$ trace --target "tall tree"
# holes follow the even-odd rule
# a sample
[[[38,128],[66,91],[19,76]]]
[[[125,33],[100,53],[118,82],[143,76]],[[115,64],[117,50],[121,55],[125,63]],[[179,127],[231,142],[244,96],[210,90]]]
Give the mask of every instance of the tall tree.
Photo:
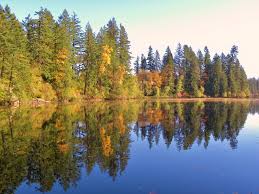
[[[212,89],[211,91],[212,85],[212,69],[211,58],[209,50],[207,46],[204,49],[205,54],[204,59],[204,69],[202,79],[204,83],[205,95],[210,96],[212,95]]]
[[[0,101],[4,101],[11,102],[11,101],[28,97],[31,95],[30,89],[31,75],[27,46],[27,42],[25,34],[19,21],[17,20],[15,16],[7,5],[4,10],[2,7],[0,10],[0,66],[1,70],[0,85]]]
[[[173,96],[174,94],[174,89],[175,91],[174,84],[175,80],[174,73],[174,62],[172,53],[169,47],[167,47],[165,54],[163,58],[163,67],[161,71],[162,83],[162,94],[166,96]]]
[[[184,69],[183,65],[184,57],[184,52],[181,44],[179,43],[177,46],[177,48],[175,54],[174,60],[176,73],[177,76],[184,75]]]
[[[37,35],[35,50],[36,54],[35,59],[34,59],[37,64],[39,64],[42,71],[43,78],[48,81],[51,82],[53,78],[51,74],[53,68],[55,53],[55,34],[56,24],[52,15],[49,10],[41,8],[41,10],[35,13],[38,16],[37,27],[35,28]]]
[[[128,40],[128,36],[124,26],[122,25],[120,25],[119,38],[119,56],[120,64],[124,66],[125,66],[125,69],[129,75],[130,72],[131,53],[130,50],[130,41]]]
[[[144,55],[143,53],[141,56],[141,60],[140,69],[145,71],[146,69],[147,71],[147,61],[145,56]]]
[[[186,73],[185,80],[185,90],[190,96],[197,97],[202,97],[203,93],[203,89],[200,85],[200,68],[199,61],[197,57],[191,47],[189,47],[186,45],[184,46],[185,64]]]
[[[95,36],[89,23],[88,23],[86,27],[85,38],[85,52],[83,61],[84,65],[84,73],[83,75],[84,79],[84,83],[83,94],[86,95],[88,89],[88,95],[93,95],[93,96],[97,95],[97,91],[98,73],[98,57],[99,55],[97,42]]]
[[[140,67],[140,59],[141,58],[137,57],[135,62],[134,65],[135,74],[137,75],[139,73]]]
[[[148,70],[152,72],[155,71],[155,58],[153,50],[151,46],[150,45],[148,51],[147,62]]]
[[[72,64],[81,63],[83,59],[84,45],[85,40],[84,39],[84,33],[80,24],[81,23],[76,13],[73,13],[73,15],[71,17],[70,33],[72,38],[73,57],[74,62]]]
[[[154,66],[155,67],[154,70],[157,71],[161,71],[162,67],[162,63],[160,57],[160,55],[157,49],[155,53]]]

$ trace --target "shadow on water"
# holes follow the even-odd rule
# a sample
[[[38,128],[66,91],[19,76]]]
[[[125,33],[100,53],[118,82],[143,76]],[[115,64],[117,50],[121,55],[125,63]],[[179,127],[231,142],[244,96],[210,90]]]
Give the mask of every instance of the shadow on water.
[[[130,157],[131,133],[143,140],[147,140],[150,149],[162,142],[169,148],[174,141],[179,151],[191,149],[193,144],[198,144],[206,149],[212,137],[216,141],[227,141],[232,149],[236,149],[238,145],[237,137],[246,120],[248,113],[259,113],[259,105],[245,100],[245,102],[231,102],[188,102],[184,103],[178,102],[171,103],[163,102],[132,102],[104,103],[100,102],[89,105],[70,105],[59,107],[52,106],[29,109],[25,108],[0,110],[0,193],[13,193],[22,183],[35,184],[39,192],[47,192],[52,190],[53,186],[57,183],[65,190],[77,184],[80,179],[82,167],[90,176],[94,166],[98,166],[104,174],[108,174],[113,180],[126,170]]]

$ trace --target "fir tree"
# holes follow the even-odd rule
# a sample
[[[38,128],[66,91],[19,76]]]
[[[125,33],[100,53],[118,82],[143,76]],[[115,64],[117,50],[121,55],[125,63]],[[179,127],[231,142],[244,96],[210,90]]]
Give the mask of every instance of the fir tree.
[[[83,61],[84,65],[84,73],[83,75],[84,79],[84,83],[83,94],[86,95],[88,89],[88,95],[93,95],[93,96],[97,95],[97,91],[98,73],[98,55],[99,57],[97,42],[95,36],[89,23],[88,23],[86,27],[85,44],[85,52]]]
[[[174,89],[175,91],[174,84],[175,80],[174,73],[174,62],[172,53],[169,47],[167,47],[165,54],[163,58],[163,67],[161,71],[162,83],[162,94],[166,96],[173,96],[174,94]]]
[[[184,69],[183,65],[184,57],[184,52],[182,48],[182,45],[179,43],[176,50],[174,59],[176,74],[177,76],[184,75]]]
[[[140,69],[144,71],[147,70],[147,61],[144,55],[142,53],[141,58],[141,60]]]
[[[199,61],[197,57],[193,51],[192,48],[185,45],[184,47],[185,65],[186,72],[185,81],[185,90],[190,96],[197,97],[202,97],[203,93],[203,88],[200,87],[200,70]]]
[[[119,40],[119,56],[120,64],[124,65],[126,70],[129,75],[130,71],[130,66],[131,58],[130,45],[130,41],[128,40],[128,36],[126,31],[123,25],[120,25]]]
[[[205,54],[204,59],[204,69],[202,79],[204,83],[205,95],[210,96],[212,95],[212,89],[211,91],[212,85],[212,69],[211,58],[209,50],[206,46],[204,49]]]
[[[137,75],[139,73],[140,69],[140,60],[138,56],[134,64],[135,75],[136,74]]]
[[[156,50],[155,55],[155,61],[154,62],[155,66],[154,70],[157,71],[161,71],[162,67],[162,63],[160,58],[160,54],[159,54],[158,50]]]
[[[147,62],[147,69],[152,72],[155,71],[155,58],[153,50],[151,46],[150,46],[148,50],[150,51],[148,51]]]

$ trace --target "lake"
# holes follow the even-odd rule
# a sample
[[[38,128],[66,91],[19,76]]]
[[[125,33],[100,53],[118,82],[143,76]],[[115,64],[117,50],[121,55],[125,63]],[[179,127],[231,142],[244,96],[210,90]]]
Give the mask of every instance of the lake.
[[[175,194],[237,194],[259,193],[259,102],[246,100],[242,101],[227,101],[213,102],[200,101],[194,102],[142,101],[94,102],[87,104],[75,104],[59,106],[55,105],[33,108],[21,107],[17,109],[11,108],[0,108],[0,193],[33,194],[37,193],[70,194]]]

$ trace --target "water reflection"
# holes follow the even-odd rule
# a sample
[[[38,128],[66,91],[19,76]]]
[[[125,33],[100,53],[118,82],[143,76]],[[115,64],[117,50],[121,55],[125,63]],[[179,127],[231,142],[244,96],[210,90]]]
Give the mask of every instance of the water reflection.
[[[230,148],[236,149],[238,145],[237,137],[245,122],[249,112],[254,114],[259,112],[258,104],[247,101],[236,103],[232,102],[220,102],[216,103],[202,102],[191,103],[141,102],[96,103],[89,105],[73,105],[58,107],[52,106],[29,109],[24,108],[16,109],[0,109],[0,193],[14,193],[21,183],[33,184],[37,185],[36,191],[47,192],[52,190],[54,184],[57,183],[65,190],[77,184],[80,178],[82,167],[90,175],[93,169],[97,164],[103,173],[108,174],[113,180],[126,170],[130,157],[134,157],[134,153],[130,153],[130,146],[132,142],[131,135],[135,134],[139,139],[148,141],[150,149],[161,142],[171,149],[185,150],[190,149],[196,143],[207,148],[212,137],[214,141],[228,141]],[[174,141],[178,148],[170,147]]]

